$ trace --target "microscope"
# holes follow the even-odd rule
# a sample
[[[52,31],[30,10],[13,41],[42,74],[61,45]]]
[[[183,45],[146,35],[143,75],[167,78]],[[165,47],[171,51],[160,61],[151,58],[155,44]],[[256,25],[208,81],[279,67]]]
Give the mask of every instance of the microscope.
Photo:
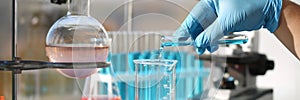
[[[274,61],[270,60],[268,60],[266,55],[257,53],[255,52],[241,52],[241,50],[234,50],[233,55],[224,57],[222,56],[217,57],[213,60],[224,59],[226,59],[226,65],[224,69],[224,72],[223,77],[219,85],[218,92],[214,97],[217,100],[273,100],[273,89],[271,88],[258,88],[256,85],[256,77],[261,75],[265,75],[268,70],[273,70],[274,68]],[[211,56],[205,55],[201,56],[200,55],[198,59],[205,60],[212,60]],[[195,96],[192,100],[199,100],[199,96]]]
[[[273,94],[273,89],[264,89],[256,87],[256,76],[265,75],[268,70],[273,70],[274,68],[274,61],[270,60],[267,59],[266,55],[261,54],[252,52],[253,53],[249,53],[245,52],[243,53],[236,53],[232,54],[238,58],[233,57],[229,57],[228,60],[228,64],[226,68],[225,73],[231,75],[228,77],[224,77],[222,82],[220,86],[221,89],[231,89],[230,100],[272,100]],[[234,81],[238,81],[238,84],[234,84],[233,85]],[[230,76],[235,78],[233,79],[235,80],[230,80]]]

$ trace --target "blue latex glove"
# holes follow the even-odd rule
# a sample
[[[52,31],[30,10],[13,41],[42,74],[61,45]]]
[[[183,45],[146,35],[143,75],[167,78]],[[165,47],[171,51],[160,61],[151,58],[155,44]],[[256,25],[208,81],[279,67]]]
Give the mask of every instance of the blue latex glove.
[[[180,40],[185,40],[190,36],[195,42],[195,46],[197,49],[198,54],[202,54],[206,49],[211,52],[215,52],[218,48],[217,41],[225,35],[232,32],[245,31],[257,30],[263,27],[268,29],[270,32],[274,32],[278,28],[281,9],[282,4],[282,0],[201,0],[193,9],[182,24],[177,30],[174,35],[176,36],[185,37]]]

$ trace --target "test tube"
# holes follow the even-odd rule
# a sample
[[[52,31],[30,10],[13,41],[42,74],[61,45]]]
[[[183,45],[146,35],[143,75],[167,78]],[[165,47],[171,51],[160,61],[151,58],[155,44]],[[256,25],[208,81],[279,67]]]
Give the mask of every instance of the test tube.
[[[244,44],[248,42],[248,39],[246,35],[236,34],[234,35],[227,35],[222,38],[219,41],[218,39],[218,44]],[[166,41],[162,42],[161,46],[163,47],[176,46],[186,46],[190,45],[192,46],[194,45],[194,41],[169,41],[165,42]],[[167,39],[173,40],[171,39],[176,37],[170,37],[162,36],[162,39],[169,38]]]

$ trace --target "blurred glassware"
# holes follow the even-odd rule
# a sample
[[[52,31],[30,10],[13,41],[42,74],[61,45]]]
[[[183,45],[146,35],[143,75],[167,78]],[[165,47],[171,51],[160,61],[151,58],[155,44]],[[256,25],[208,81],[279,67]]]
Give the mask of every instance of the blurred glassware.
[[[46,52],[48,57],[51,62],[105,62],[108,55],[111,40],[108,36],[106,31],[102,25],[94,18],[90,16],[90,0],[68,0],[67,5],[68,3],[68,11],[67,15],[61,18],[52,26],[48,32],[46,40]],[[65,76],[73,78],[84,78],[89,76],[92,74],[97,72],[96,63],[95,68],[89,69],[58,69],[59,72]],[[74,65],[74,67],[82,67],[78,65]]]
[[[116,82],[114,78],[109,74],[104,74],[100,73],[98,74],[94,74],[91,76],[85,79],[85,84],[83,90],[83,92],[81,100],[121,100],[120,93],[119,95],[119,90]]]
[[[175,83],[176,77],[176,68],[177,60],[173,60],[153,59],[136,59],[138,60],[134,60],[135,66],[135,100],[175,100],[176,96],[175,97],[176,91]]]

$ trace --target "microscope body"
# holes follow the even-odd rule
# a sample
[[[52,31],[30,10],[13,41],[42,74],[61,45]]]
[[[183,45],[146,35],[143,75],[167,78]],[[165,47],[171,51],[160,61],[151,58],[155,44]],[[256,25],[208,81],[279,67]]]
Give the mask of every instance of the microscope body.
[[[250,53],[245,52],[241,53],[234,53],[232,57],[228,57],[227,60],[227,65],[225,68],[224,76],[222,81],[220,85],[220,92],[228,91],[225,93],[229,93],[229,100],[272,100],[273,98],[273,89],[269,88],[258,88],[256,85],[256,77],[260,75],[265,75],[268,70],[273,70],[274,68],[274,62],[270,60],[267,59],[266,55],[261,54],[252,52]]]

